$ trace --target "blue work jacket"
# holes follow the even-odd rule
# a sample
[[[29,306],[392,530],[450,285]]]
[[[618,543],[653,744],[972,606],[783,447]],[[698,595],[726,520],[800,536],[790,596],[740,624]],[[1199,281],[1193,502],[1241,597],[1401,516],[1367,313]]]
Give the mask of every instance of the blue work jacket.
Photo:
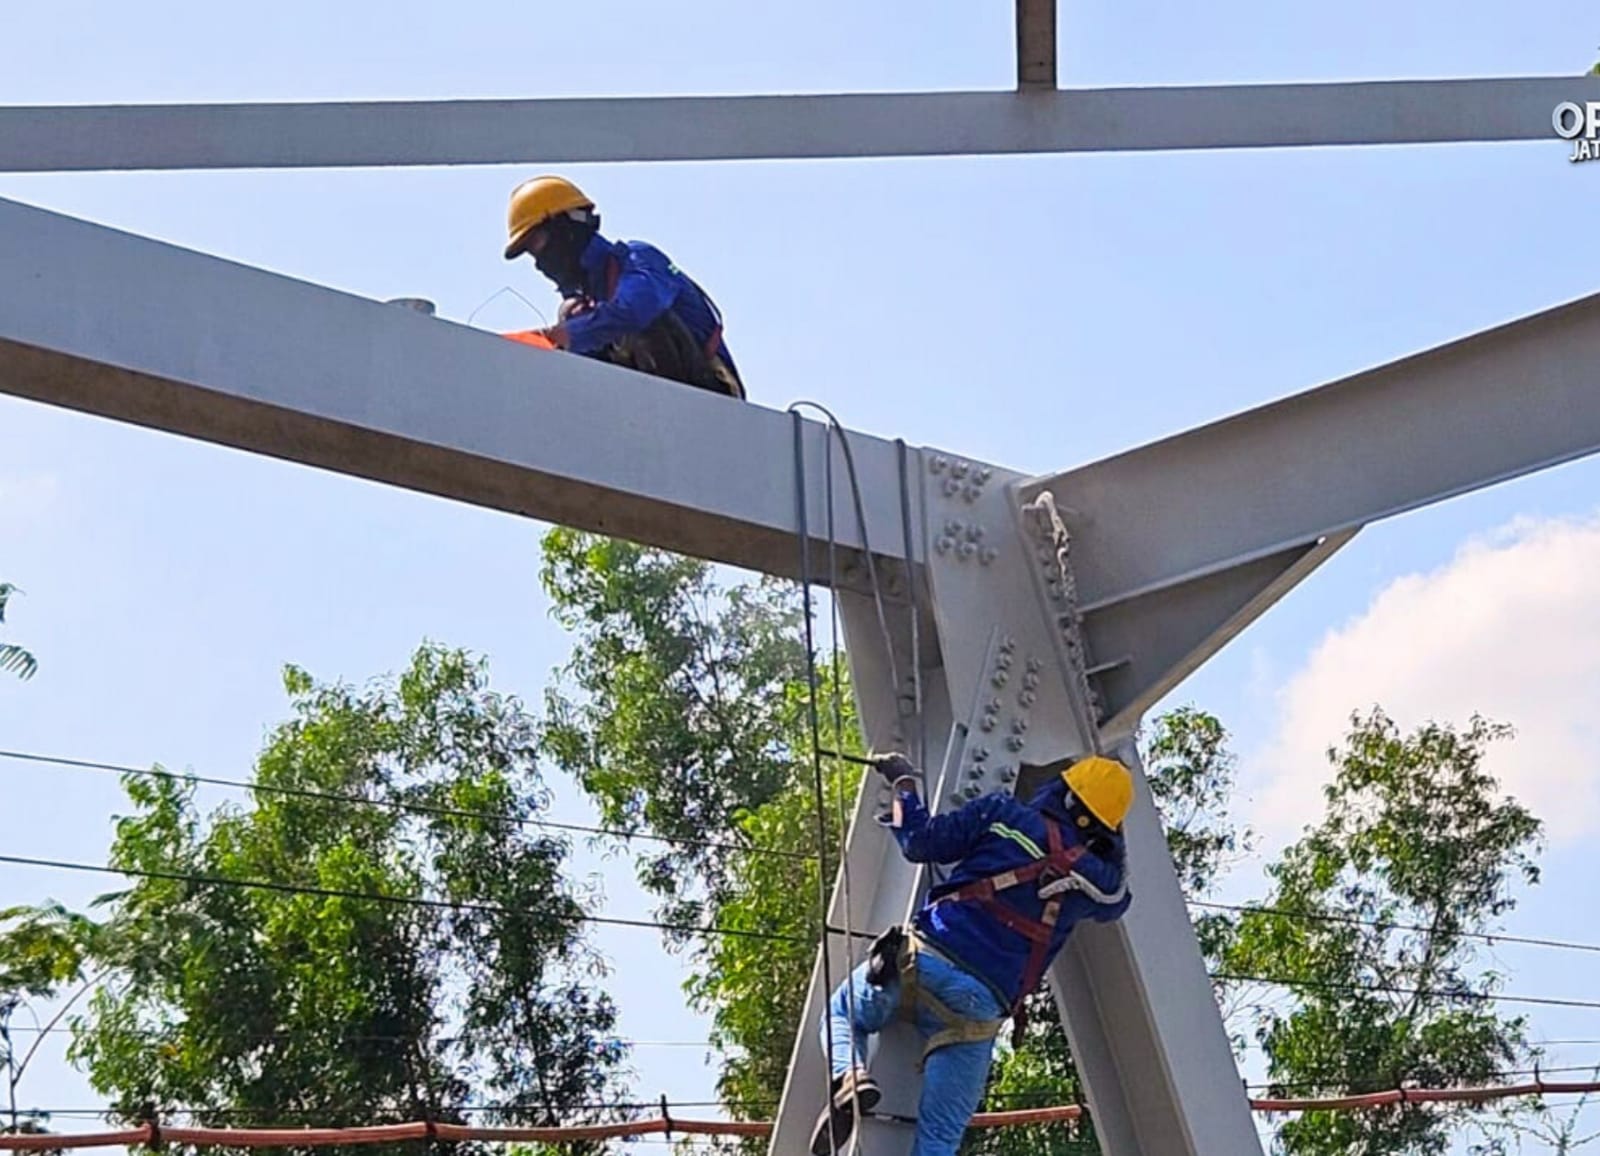
[[[984,980],[1009,1008],[1025,993],[1021,989],[1032,945],[1021,935],[1005,926],[979,902],[968,900],[939,902],[939,898],[969,884],[1028,864],[1049,850],[1044,814],[1056,819],[1064,848],[1083,843],[1075,824],[1067,817],[1064,791],[1058,782],[1045,788],[1028,804],[1004,794],[987,794],[950,813],[932,816],[916,792],[900,791],[902,825],[891,828],[905,858],[913,862],[954,865],[946,880],[934,888],[912,921],[918,932],[948,959]],[[1103,903],[1076,889],[1062,893],[1055,933],[1049,945],[1049,959],[1054,959],[1076,923],[1085,919],[1105,922],[1120,918],[1132,898],[1125,891],[1116,902]],[[1121,835],[1115,835],[1113,856],[1104,859],[1085,850],[1073,871],[1109,897],[1124,884],[1125,860]],[[997,893],[995,898],[1031,921],[1039,921],[1046,903],[1037,896],[1037,883],[1023,883]]]
[[[582,286],[562,287],[564,296],[583,295],[596,304],[592,310],[570,317],[565,323],[570,351],[594,355],[621,337],[642,332],[666,310],[674,311],[703,349],[722,325],[713,301],[662,252],[650,244],[634,241],[610,242],[597,232],[588,242],[580,259],[586,281]],[[719,336],[714,350],[737,376],[737,371],[726,344]]]

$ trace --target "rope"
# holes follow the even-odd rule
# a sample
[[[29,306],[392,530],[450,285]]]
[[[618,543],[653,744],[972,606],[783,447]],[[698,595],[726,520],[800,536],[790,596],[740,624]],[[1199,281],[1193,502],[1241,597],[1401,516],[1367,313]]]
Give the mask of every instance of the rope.
[[[865,559],[870,588],[897,705],[902,686],[882,588],[872,549],[861,490],[847,431],[830,410],[814,402],[798,401],[788,408],[793,422],[800,572],[805,631],[809,715],[820,855],[826,847],[826,818],[820,732],[816,702],[818,687],[812,617],[809,515],[801,408],[810,407],[825,415],[830,440],[837,438],[845,461],[851,498]],[[830,592],[830,638],[833,686],[832,697],[836,744],[843,743],[843,708],[839,682],[841,626],[838,593],[840,578],[838,566],[833,453],[824,445],[824,488]],[[842,790],[838,798],[840,880],[844,898],[847,966],[843,985],[852,1034],[857,1018],[853,977],[855,932],[850,925],[853,903],[848,855],[848,825]],[[901,507],[907,547],[906,571],[912,605],[913,698],[919,722],[921,718],[920,656],[915,595],[910,556],[909,498],[905,483],[902,452]],[[824,986],[830,1003],[834,992],[827,926],[827,891],[819,868],[819,901],[823,909],[821,945]],[[836,1043],[831,1012],[825,1005],[824,1014],[830,1104],[833,1055]],[[859,1156],[862,1132],[860,1099],[852,1096],[851,1151]],[[853,1039],[850,1046],[851,1067],[856,1063]]]
[[[844,743],[842,694],[840,684],[840,647],[841,619],[838,594],[837,540],[835,517],[833,456],[830,451],[825,457],[824,489],[827,509],[828,559],[830,586],[830,692],[834,725],[833,740],[837,747]],[[854,910],[848,854],[848,820],[842,788],[835,794],[836,812],[838,823],[838,859],[844,898],[844,920],[847,931],[852,930],[851,919]],[[852,1027],[857,1021],[857,1003],[854,985],[855,956],[853,936],[845,940],[846,960],[845,990],[848,1016]],[[851,1136],[852,1156],[860,1156],[861,1134],[861,1109],[859,1098],[851,1096],[853,1126]],[[814,659],[808,653],[808,661],[814,669]]]
[[[827,929],[828,925],[829,891],[825,870],[827,845],[825,792],[822,765],[820,730],[817,703],[817,683],[811,589],[812,580],[804,444],[804,419],[791,407],[793,437],[798,548],[808,692],[807,713],[810,734],[818,849],[818,895],[820,934],[820,963],[823,981],[824,1003],[823,1023],[827,1053],[823,1060],[828,1077],[823,1090],[828,1103],[832,1103],[832,1066],[835,1043],[833,1020],[830,1008],[834,987]],[[830,1135],[834,1152],[839,1147],[835,1133]]]

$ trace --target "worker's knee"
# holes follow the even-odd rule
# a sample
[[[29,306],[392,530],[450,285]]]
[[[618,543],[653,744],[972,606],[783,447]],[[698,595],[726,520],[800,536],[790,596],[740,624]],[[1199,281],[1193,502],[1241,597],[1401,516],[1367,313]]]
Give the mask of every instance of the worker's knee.
[[[883,987],[874,986],[866,981],[867,965],[861,964],[836,988],[830,1001],[830,1014],[852,1024],[859,1030],[871,1033],[881,1031],[895,1016],[899,1007],[900,983],[896,980]]]

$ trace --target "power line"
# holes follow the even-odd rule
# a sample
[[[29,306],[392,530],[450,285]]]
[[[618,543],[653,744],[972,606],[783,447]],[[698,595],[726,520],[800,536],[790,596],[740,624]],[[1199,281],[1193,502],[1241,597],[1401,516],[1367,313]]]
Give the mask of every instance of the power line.
[[[79,759],[0,749],[0,758],[60,767],[90,770],[181,782],[190,782],[342,805],[374,807],[421,815],[474,819],[505,824],[522,825],[623,839],[633,839],[741,853],[755,853],[808,861],[816,859],[813,854],[684,836],[671,836],[528,817],[510,816],[488,812],[396,800],[374,799],[352,794],[264,784],[256,782]]]
[[[249,880],[191,872],[167,871],[109,866],[0,854],[0,863],[76,872],[115,875],[294,894],[390,903],[423,908],[522,917],[525,913],[501,905],[468,901],[453,901],[414,896],[399,896],[319,886],[290,884],[266,880]],[[811,938],[774,932],[589,915],[574,916],[575,921],[601,925],[665,930],[705,935],[720,935],[780,942],[811,943]]]
[[[231,1038],[259,1042],[263,1041],[312,1039],[343,1044],[406,1042],[415,1039],[415,1035],[394,1033],[384,1034],[363,1033],[343,1034],[330,1038],[310,1028],[271,1032],[235,1034]],[[631,1049],[665,1049],[688,1048],[713,1050],[714,1046],[708,1041],[631,1040],[621,1037],[605,1037],[601,1042],[608,1045],[621,1045]],[[74,1030],[70,1025],[62,1024],[43,1027],[25,1024],[14,1024],[4,1029],[7,1035],[72,1035]],[[157,1042],[167,1038],[158,1032],[137,1033],[137,1037]],[[434,1041],[440,1044],[454,1044],[466,1038],[462,1036],[443,1036]],[[514,1038],[478,1035],[475,1039],[510,1040]]]
[[[183,782],[190,782],[335,804],[373,807],[423,815],[462,818],[528,826],[628,840],[638,840],[732,852],[765,855],[802,861],[816,861],[817,854],[684,836],[673,836],[529,817],[517,817],[473,810],[394,800],[374,799],[346,793],[263,784],[256,782],[74,758],[0,749],[0,758],[56,766]],[[1414,932],[1428,932],[1434,929],[1421,925],[1331,913],[1303,911],[1258,905],[1231,904],[1202,900],[1188,900],[1190,907],[1244,914],[1258,913],[1313,922],[1326,922]],[[1600,954],[1600,943],[1574,941],[1487,932],[1456,932],[1457,936],[1491,944],[1512,944]],[[867,758],[824,749],[821,755],[870,764]]]
[[[1245,914],[1264,914],[1316,922],[1327,922],[1394,930],[1435,933],[1437,929],[1415,924],[1364,918],[1344,914],[1301,911],[1267,906],[1227,904],[1200,900],[1188,900],[1189,906]],[[1481,940],[1491,944],[1515,944],[1596,953],[1600,953],[1600,943],[1592,943],[1484,932],[1460,931],[1453,933],[1456,937]]]
[[[1288,987],[1301,987],[1355,993],[1371,993],[1444,998],[1475,1002],[1499,1002],[1600,1010],[1600,1000],[1589,1000],[1422,988],[1411,988],[1392,985],[1348,983],[1300,978],[1259,976],[1224,972],[1212,972],[1209,977],[1220,982],[1249,982]]]

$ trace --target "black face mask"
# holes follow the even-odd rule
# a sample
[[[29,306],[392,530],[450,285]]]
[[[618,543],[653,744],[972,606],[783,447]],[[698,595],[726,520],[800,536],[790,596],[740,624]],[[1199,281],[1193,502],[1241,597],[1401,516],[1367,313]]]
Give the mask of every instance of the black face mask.
[[[559,218],[547,224],[547,241],[541,252],[534,256],[536,267],[565,295],[571,296],[584,289],[584,275],[581,258],[590,238],[595,232],[595,225]]]

